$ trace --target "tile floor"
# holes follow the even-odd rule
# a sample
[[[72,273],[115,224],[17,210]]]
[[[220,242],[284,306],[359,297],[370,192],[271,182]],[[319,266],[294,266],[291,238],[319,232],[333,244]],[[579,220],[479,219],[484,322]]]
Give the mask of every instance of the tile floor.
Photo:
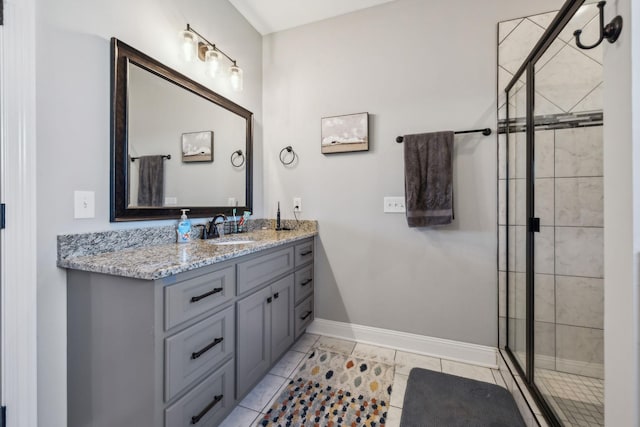
[[[297,370],[306,353],[314,346],[359,357],[393,364],[395,368],[393,387],[386,425],[388,427],[398,427],[400,423],[401,413],[408,376],[411,368],[416,367],[433,370],[500,385],[506,387],[499,370],[432,357],[333,338],[308,334],[304,334],[251,392],[247,395],[224,421],[220,427],[251,427],[258,426],[264,414],[287,385]]]

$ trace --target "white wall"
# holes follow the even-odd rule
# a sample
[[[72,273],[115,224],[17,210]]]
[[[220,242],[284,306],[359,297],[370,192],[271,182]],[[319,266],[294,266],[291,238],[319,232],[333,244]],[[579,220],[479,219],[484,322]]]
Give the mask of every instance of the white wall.
[[[56,234],[169,224],[173,222],[109,224],[109,153],[110,57],[109,38],[114,36],[226,96],[255,113],[256,205],[260,216],[261,197],[262,73],[261,37],[226,0],[191,0],[187,2],[176,0],[99,1],[63,0],[56,2],[37,0],[37,12],[37,147],[37,173],[38,235],[38,409],[41,425],[49,427],[66,426],[66,272],[56,267]],[[244,92],[235,94],[224,82],[209,82],[195,65],[183,63],[179,57],[178,32],[186,27],[187,22],[236,58],[245,72]],[[89,220],[73,220],[73,190],[91,190],[96,192],[96,218]]]
[[[617,14],[622,14],[624,22],[622,34],[615,44],[604,43],[604,155],[605,231],[604,235],[605,317],[605,422],[607,426],[640,426],[640,315],[639,311],[640,297],[639,281],[640,229],[640,4],[633,0],[617,0],[606,5],[606,23]]]
[[[455,221],[451,226],[433,229],[408,229],[404,215],[382,213],[383,197],[404,194],[402,145],[394,143],[397,135],[427,131],[471,129],[496,126],[496,26],[499,21],[560,8],[561,1],[532,2],[495,0],[485,2],[401,0],[264,37],[264,147],[265,213],[274,215],[277,201],[281,201],[284,217],[291,217],[292,196],[303,197],[303,217],[319,220],[320,240],[317,262],[316,317],[486,345],[497,345],[496,200],[496,137],[456,136],[454,169]],[[326,155],[320,153],[320,117],[368,111],[370,115],[370,152]],[[291,144],[300,157],[296,168],[284,168],[277,159],[278,151]]]

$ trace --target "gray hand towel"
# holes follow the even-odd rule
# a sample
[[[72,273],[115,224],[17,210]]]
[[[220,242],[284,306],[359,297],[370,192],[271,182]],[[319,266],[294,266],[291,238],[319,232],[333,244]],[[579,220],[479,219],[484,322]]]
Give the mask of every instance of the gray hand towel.
[[[138,200],[138,206],[163,206],[164,192],[164,163],[162,154],[152,156],[143,156],[139,157],[139,177]]]
[[[405,188],[405,197],[407,222],[409,227],[419,227],[450,224],[454,218],[453,205],[453,141],[454,133],[449,131],[422,134],[404,135]]]

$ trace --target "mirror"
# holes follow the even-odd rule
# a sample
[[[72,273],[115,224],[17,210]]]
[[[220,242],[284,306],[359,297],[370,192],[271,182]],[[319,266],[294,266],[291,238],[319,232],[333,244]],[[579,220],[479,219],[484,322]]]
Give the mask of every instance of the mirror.
[[[211,216],[218,213],[232,214],[234,206],[240,214],[252,207],[252,113],[240,106],[114,38],[110,41],[112,46],[111,181],[111,221],[125,221],[179,218],[181,209],[190,209],[189,216],[193,218]]]

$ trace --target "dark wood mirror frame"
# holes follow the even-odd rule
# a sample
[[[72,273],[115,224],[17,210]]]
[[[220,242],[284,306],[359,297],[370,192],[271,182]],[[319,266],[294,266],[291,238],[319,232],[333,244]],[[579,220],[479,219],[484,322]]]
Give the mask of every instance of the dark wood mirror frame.
[[[128,112],[127,108],[128,80],[128,64],[132,63],[184,89],[202,97],[246,119],[246,144],[245,151],[246,165],[245,194],[246,205],[236,207],[237,212],[252,211],[252,144],[253,140],[252,127],[252,113],[239,105],[181,74],[115,38],[111,38],[111,133],[110,222],[170,219],[179,218],[181,209],[190,209],[189,216],[193,218],[209,217],[219,213],[232,215],[233,206],[184,206],[152,208],[128,208]],[[224,183],[209,183],[209,185],[224,185]]]

